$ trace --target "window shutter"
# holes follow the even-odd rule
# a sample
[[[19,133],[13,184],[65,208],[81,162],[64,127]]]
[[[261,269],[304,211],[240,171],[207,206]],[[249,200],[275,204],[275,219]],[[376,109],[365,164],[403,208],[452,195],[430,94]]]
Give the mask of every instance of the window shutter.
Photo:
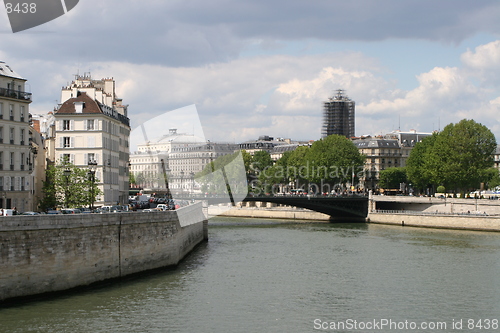
[[[74,120],[70,120],[70,130],[73,131],[74,129]]]
[[[88,165],[89,159],[88,160],[88,155],[86,152],[84,155],[84,164],[87,165]]]
[[[74,164],[75,156],[76,155],[72,154],[70,156],[70,163]]]
[[[74,137],[71,137],[70,140],[70,147],[73,148],[74,146]]]
[[[60,137],[59,144],[59,148],[64,148],[64,138],[62,137]]]

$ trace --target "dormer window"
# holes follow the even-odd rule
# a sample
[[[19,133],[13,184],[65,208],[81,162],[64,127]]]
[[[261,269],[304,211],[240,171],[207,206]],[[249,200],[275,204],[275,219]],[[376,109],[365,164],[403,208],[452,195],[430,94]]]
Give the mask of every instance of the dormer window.
[[[74,102],[75,110],[76,113],[81,113],[83,112],[84,104],[86,103],[82,102]]]

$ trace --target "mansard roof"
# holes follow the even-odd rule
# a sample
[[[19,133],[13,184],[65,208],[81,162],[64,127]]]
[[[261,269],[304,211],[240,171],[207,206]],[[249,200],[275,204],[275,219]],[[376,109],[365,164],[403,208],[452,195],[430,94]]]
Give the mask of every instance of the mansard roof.
[[[82,113],[85,114],[94,114],[103,113],[103,112],[100,106],[96,101],[91,98],[84,92],[78,92],[78,96],[71,98],[64,102],[56,112],[56,114],[76,114],[75,103],[79,102],[83,102],[83,106]]]
[[[3,61],[0,61],[0,76],[5,76],[14,78],[19,79],[24,81],[28,81],[27,80],[23,78],[17,73],[8,65]]]

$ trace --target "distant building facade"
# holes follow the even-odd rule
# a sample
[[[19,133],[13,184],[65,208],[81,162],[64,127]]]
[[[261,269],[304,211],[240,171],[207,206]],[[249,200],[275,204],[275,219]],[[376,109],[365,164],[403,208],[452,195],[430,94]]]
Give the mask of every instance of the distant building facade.
[[[191,192],[200,190],[194,179],[195,175],[203,170],[209,163],[222,156],[234,153],[238,149],[238,145],[226,143],[215,143],[203,140],[202,138],[188,134],[178,133],[176,129],[171,128],[168,133],[156,139],[145,142],[136,148],[139,150],[130,155],[130,172],[134,175],[137,185],[141,187],[153,190],[157,189],[160,190],[166,187],[164,176],[167,176],[169,188],[172,192]]]
[[[260,150],[266,151],[271,154],[273,153],[277,146],[293,144],[290,139],[280,138],[276,138],[265,135],[260,137],[256,140],[251,140],[238,144],[239,150],[244,150],[252,156],[257,151],[262,151]]]
[[[34,139],[36,135],[30,125],[29,105],[32,100],[32,94],[25,91],[25,84],[27,80],[23,78],[4,62],[0,60],[0,208],[15,208],[21,212],[37,209],[37,203],[35,199],[34,174],[33,174],[35,158],[39,152],[36,148]]]
[[[355,136],[355,102],[350,99],[345,95],[343,90],[339,89],[336,94],[323,104],[323,119],[322,138],[334,134],[341,135],[350,138]]]
[[[85,168],[95,167],[95,176],[98,181],[98,186],[103,194],[95,200],[97,205],[118,204],[127,204],[129,187],[129,145],[130,125],[127,113],[127,105],[122,105],[122,100],[115,95],[115,81],[110,78],[98,80],[93,80],[90,75],[77,75],[71,84],[62,88],[61,97],[61,103],[54,113],[54,134],[52,144],[47,145],[55,150],[53,154],[49,152],[48,156],[53,156],[56,163],[63,160],[67,160],[78,167]]]
[[[393,167],[404,167],[411,151],[417,143],[422,141],[423,138],[432,135],[432,133],[423,133],[412,130],[408,132],[395,131],[380,137],[370,137],[353,140],[353,142],[362,154],[366,155],[365,168],[365,177],[360,180],[364,183],[364,187],[369,190],[377,190],[380,178],[380,171]]]

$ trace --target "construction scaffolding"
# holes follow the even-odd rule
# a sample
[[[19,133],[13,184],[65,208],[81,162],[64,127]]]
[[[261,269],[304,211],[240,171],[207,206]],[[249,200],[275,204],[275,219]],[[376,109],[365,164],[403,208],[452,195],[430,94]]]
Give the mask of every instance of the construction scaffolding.
[[[344,94],[344,90],[338,88],[337,94],[324,103],[322,138],[333,134],[342,135],[348,138],[355,137],[355,102],[350,99]]]

